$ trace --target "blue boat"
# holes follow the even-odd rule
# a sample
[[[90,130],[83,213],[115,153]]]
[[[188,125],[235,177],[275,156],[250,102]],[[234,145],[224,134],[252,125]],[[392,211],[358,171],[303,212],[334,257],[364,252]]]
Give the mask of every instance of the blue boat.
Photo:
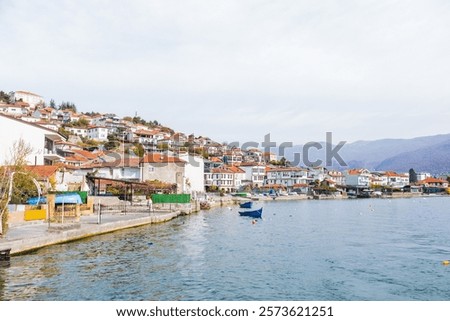
[[[241,212],[239,210],[239,214],[242,216],[246,216],[256,218],[261,218],[262,216],[262,214],[263,208],[261,208],[257,210]]]
[[[247,202],[246,202],[239,204],[240,208],[244,208],[248,209],[252,207],[253,202],[249,201]]]

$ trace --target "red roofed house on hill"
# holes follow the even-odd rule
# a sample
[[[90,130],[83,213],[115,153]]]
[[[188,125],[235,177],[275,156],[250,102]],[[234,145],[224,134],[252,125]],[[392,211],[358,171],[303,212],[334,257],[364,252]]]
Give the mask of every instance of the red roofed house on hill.
[[[141,176],[142,182],[156,180],[167,183],[177,184],[177,193],[181,193],[184,192],[184,186],[186,173],[185,172],[186,161],[174,156],[169,156],[165,154],[157,153],[151,153],[146,155],[140,160]]]

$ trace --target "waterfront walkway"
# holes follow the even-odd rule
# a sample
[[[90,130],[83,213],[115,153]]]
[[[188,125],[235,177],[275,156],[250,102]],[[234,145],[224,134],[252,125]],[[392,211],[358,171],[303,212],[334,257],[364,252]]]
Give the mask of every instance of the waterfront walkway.
[[[11,254],[18,254],[55,244],[67,242],[124,229],[150,224],[166,222],[182,214],[178,211],[176,212],[157,212],[147,213],[121,214],[103,214],[101,217],[101,224],[98,224],[98,216],[94,214],[86,216],[82,216],[79,223],[69,223],[65,224],[51,223],[50,225],[46,222],[30,222],[14,225],[9,228],[4,238],[0,238],[0,250],[7,249],[11,249]]]

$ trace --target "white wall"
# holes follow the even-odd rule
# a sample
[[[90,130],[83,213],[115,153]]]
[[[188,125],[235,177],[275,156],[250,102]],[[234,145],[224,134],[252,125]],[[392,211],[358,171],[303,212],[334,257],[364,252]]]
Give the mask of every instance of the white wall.
[[[185,188],[184,188],[187,193],[196,192],[204,192],[205,189],[204,160],[202,157],[184,155],[179,158],[187,162],[185,166]],[[186,178],[190,183],[190,187],[186,185]]]
[[[0,136],[2,139],[0,146],[0,164],[3,164],[10,156],[10,149],[12,149],[14,142],[17,142],[21,138],[33,148],[32,154],[28,156],[27,160],[29,164],[34,165],[36,160],[36,165],[44,165],[45,134],[57,135],[56,133],[45,128],[40,128],[24,122],[5,117],[0,114]]]

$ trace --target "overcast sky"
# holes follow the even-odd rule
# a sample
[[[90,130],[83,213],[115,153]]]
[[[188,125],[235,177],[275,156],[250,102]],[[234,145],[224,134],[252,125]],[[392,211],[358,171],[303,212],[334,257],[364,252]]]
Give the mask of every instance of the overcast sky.
[[[324,140],[326,131],[333,131],[335,139],[349,141],[385,138],[406,138],[450,132],[450,4],[449,0],[397,1],[302,0],[264,1],[227,0],[223,1],[151,1],[20,1],[0,0],[0,91],[28,90],[40,94],[47,100],[74,102],[80,111],[113,112],[120,116],[137,114],[147,120],[156,120],[179,131],[209,136],[219,141],[262,141],[264,135],[270,133],[277,142],[288,141],[303,143],[312,140]]]

